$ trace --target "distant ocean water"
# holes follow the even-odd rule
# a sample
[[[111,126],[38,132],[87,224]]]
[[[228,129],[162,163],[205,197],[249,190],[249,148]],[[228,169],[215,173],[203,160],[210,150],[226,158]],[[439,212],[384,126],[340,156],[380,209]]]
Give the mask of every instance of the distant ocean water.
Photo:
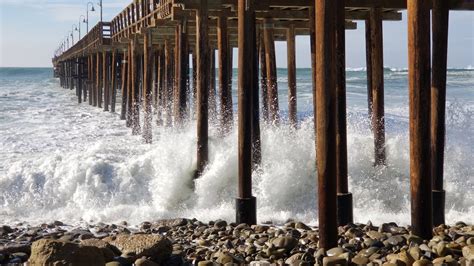
[[[78,105],[74,91],[62,89],[49,68],[0,68],[0,220],[4,223],[23,221],[34,223],[56,220],[72,223],[83,221],[115,222],[125,220],[136,223],[147,220],[177,217],[197,218],[205,221],[218,218],[234,220],[234,200],[237,189],[237,132],[235,128],[229,136],[220,139],[215,126],[210,127],[210,163],[204,174],[196,183],[195,192],[189,186],[196,163],[195,122],[191,122],[182,129],[153,127],[153,145],[143,144],[140,136],[133,136],[119,116],[84,104]],[[349,187],[354,197],[356,221],[380,223],[391,221],[409,225],[409,152],[408,129],[408,82],[406,69],[385,69],[385,95],[387,167],[373,168],[373,140],[367,117],[366,73],[364,68],[347,70],[348,153],[349,167]],[[278,128],[262,124],[263,161],[261,170],[254,175],[253,190],[258,202],[258,218],[260,222],[271,220],[279,223],[291,217],[309,223],[317,224],[317,197],[316,192],[314,132],[312,118],[312,89],[310,69],[299,69],[297,73],[299,129],[294,131],[284,124]],[[451,223],[460,220],[474,224],[474,68],[448,70],[447,99],[447,128],[445,162],[445,178],[447,222]],[[278,75],[280,107],[284,120],[287,108],[287,71],[279,68]],[[233,92],[235,109],[237,101],[235,69]]]

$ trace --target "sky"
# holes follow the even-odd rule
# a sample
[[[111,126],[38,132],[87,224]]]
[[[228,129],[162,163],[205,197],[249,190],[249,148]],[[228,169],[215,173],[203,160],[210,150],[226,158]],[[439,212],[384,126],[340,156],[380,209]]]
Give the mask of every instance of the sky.
[[[0,67],[50,67],[53,54],[60,44],[70,32],[74,24],[79,25],[79,16],[86,15],[87,0],[0,0]],[[459,68],[474,66],[474,11],[450,11],[450,18],[448,62],[448,67]],[[407,66],[407,30],[406,13],[403,11],[403,21],[383,21],[384,55],[384,66],[403,68]],[[365,30],[363,21],[358,21],[358,29],[346,31],[346,63],[348,67],[365,67]],[[310,67],[310,49],[308,36],[298,36],[296,40],[297,68]],[[109,21],[133,0],[103,0],[104,7],[103,12],[104,21]],[[276,42],[277,67],[286,67],[286,42]],[[93,0],[96,12],[89,12],[89,28],[93,27],[101,19],[97,0]],[[81,23],[82,36],[86,31],[86,25]],[[76,31],[73,38],[77,41],[78,33]],[[238,49],[234,49],[235,54]],[[236,61],[237,56],[233,56]]]

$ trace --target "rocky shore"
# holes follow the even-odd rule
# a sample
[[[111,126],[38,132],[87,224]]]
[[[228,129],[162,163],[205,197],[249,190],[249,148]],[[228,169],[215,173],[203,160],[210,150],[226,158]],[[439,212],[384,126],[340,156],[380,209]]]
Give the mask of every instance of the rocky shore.
[[[68,226],[59,221],[38,226],[19,224],[12,226],[4,225],[0,227],[0,265],[100,265],[115,266],[138,265],[146,266],[161,265],[262,265],[398,265],[474,265],[474,226],[459,222],[452,226],[442,225],[433,229],[433,238],[427,241],[411,234],[409,228],[401,227],[394,223],[388,223],[377,226],[370,224],[352,224],[339,228],[339,247],[325,250],[318,247],[318,228],[309,226],[303,223],[291,221],[283,225],[262,224],[254,226],[232,224],[221,220],[205,223],[196,220],[182,219],[174,219],[151,222],[145,222],[138,226],[131,226],[124,222],[117,224],[88,224],[80,226]]]

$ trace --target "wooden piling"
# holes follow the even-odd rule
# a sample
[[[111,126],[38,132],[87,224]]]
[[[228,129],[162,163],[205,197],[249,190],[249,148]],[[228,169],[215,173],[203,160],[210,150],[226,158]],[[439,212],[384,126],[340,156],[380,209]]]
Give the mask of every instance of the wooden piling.
[[[172,61],[172,52],[171,45],[169,40],[165,40],[164,46],[165,52],[165,61],[164,65],[165,69],[165,76],[164,74],[165,82],[164,105],[166,118],[165,118],[167,127],[172,125],[172,104],[173,88]]]
[[[266,61],[266,54],[265,47],[263,30],[261,30],[260,33],[259,45],[259,49],[260,73],[261,79],[260,86],[261,84],[262,111],[262,115],[265,122],[269,122],[268,100],[267,74]]]
[[[89,55],[88,58],[88,92],[89,96],[88,99],[89,105],[92,105],[94,103],[92,102],[93,96],[93,55]]]
[[[221,129],[224,134],[229,132],[232,126],[233,122],[233,109],[232,92],[229,85],[229,70],[230,72],[228,60],[229,46],[227,27],[227,18],[222,16],[218,18],[218,64],[219,70],[218,74],[219,84],[220,110],[220,117]]]
[[[83,76],[82,78],[83,72],[83,65],[82,60],[83,59],[79,58],[77,60],[77,90],[78,102],[79,104],[82,103],[82,98],[83,80]]]
[[[189,60],[187,46],[187,28],[186,21],[182,21],[177,27],[176,32],[176,49],[175,70],[177,90],[176,101],[175,117],[177,120],[178,124],[182,124],[186,118],[187,114],[187,76],[189,65]]]
[[[367,86],[367,90],[368,112],[368,117],[371,124],[373,112],[372,110],[373,106],[372,83],[372,75],[373,77],[372,70],[372,41],[371,37],[372,35],[370,18],[365,19],[365,30],[366,52],[366,68]]]
[[[385,157],[385,130],[384,107],[384,76],[383,53],[383,43],[382,20],[382,12],[381,8],[371,8],[369,13],[371,40],[371,57],[372,77],[371,79],[372,83],[371,87],[372,91],[372,125],[374,137],[375,153],[375,165],[384,165],[386,160]]]
[[[444,158],[445,136],[446,83],[447,67],[448,39],[449,17],[449,7],[447,1],[439,0],[433,0],[432,21],[432,31],[433,29],[432,44],[433,49],[432,56],[432,70],[431,101],[431,166],[433,198],[433,225],[437,226],[445,223],[445,192],[443,186]]]
[[[131,42],[132,46],[131,50],[132,56],[131,55],[132,77],[132,84],[131,82],[132,88],[131,87],[132,95],[132,100],[131,117],[132,135],[139,135],[141,130],[140,126],[139,115],[139,109],[140,101],[139,99],[140,91],[139,85],[140,87],[140,56],[138,53],[138,46],[139,44],[137,35],[136,37],[135,35]]]
[[[110,72],[111,82],[111,113],[115,113],[116,102],[117,88],[117,60],[118,54],[117,56],[117,51],[114,49],[111,54],[111,64],[110,68],[111,74]],[[121,61],[119,60],[118,59],[120,68],[122,65]]]
[[[133,55],[132,51],[133,47],[131,41],[128,46],[128,69],[127,90],[127,103],[126,122],[126,126],[128,127],[132,127],[132,119],[133,99],[133,93],[132,88],[133,78],[134,74],[132,66],[133,59]]]
[[[347,130],[346,107],[346,84],[345,35],[345,17],[344,0],[336,0],[336,61],[336,95],[337,99],[336,114],[336,164],[337,194],[337,211],[338,225],[345,225],[353,222],[352,195],[348,190],[348,173],[347,150]]]
[[[273,23],[272,19],[268,18],[265,18],[264,23],[264,38],[266,57],[267,80],[268,102],[269,113],[269,117],[272,123],[279,124],[279,115],[278,92],[277,73],[274,38]]]
[[[193,109],[192,114],[194,117],[197,113],[197,60],[196,49],[194,50],[192,54],[192,82],[193,86],[192,97],[192,103]]]
[[[151,31],[149,31],[144,34],[144,46],[143,44],[144,53],[143,60],[144,58],[143,67],[143,100],[144,122],[142,136],[145,143],[152,143],[152,86],[153,86],[152,82],[154,54],[153,52]]]
[[[163,47],[162,48],[161,46],[159,55],[158,72],[158,79],[159,83],[158,94],[158,102],[159,102],[157,111],[157,124],[162,126],[163,122],[163,112],[165,109],[165,97],[166,93],[165,68],[166,70],[165,61],[165,51]]]
[[[216,86],[216,77],[215,56],[215,49],[212,47],[210,47],[210,51],[209,56],[210,54],[209,75],[210,75],[209,79],[210,83],[209,88],[209,111],[211,119],[211,121],[215,122],[217,115]]]
[[[408,45],[409,60],[408,64],[409,86],[410,134],[410,168],[411,200],[411,215],[412,233],[427,240],[432,238],[432,187],[430,157],[430,73],[430,36],[429,32],[430,24],[430,7],[428,1],[418,0],[407,0],[408,18]]]
[[[200,6],[196,12],[196,33],[197,69],[197,164],[196,177],[200,176],[203,172],[208,162],[208,114],[209,110],[208,99],[208,91],[210,83],[209,80],[209,65],[210,61],[209,56],[208,39],[207,41],[208,33],[208,0],[201,0]]]
[[[97,53],[96,56],[96,93],[97,107],[102,108],[102,97],[101,78],[101,74],[100,74],[102,69],[101,66],[101,58],[100,53]]]
[[[335,26],[336,10],[336,2],[332,0],[315,0],[316,14],[316,39],[318,40],[316,45],[317,67],[317,103],[315,112],[317,117],[317,129],[316,144],[318,184],[319,247],[327,250],[337,246],[337,237],[338,233],[337,224],[337,211],[336,148],[336,73],[337,69],[335,48],[336,30]]]
[[[297,124],[297,106],[296,83],[296,66],[295,35],[295,30],[292,24],[287,30],[287,60],[288,82],[288,102],[289,122],[292,127],[296,128]]]
[[[126,119],[127,109],[128,93],[127,92],[128,88],[127,83],[128,85],[128,72],[129,66],[128,59],[129,61],[128,53],[129,55],[128,50],[124,50],[123,52],[123,56],[121,76],[122,76],[121,81],[121,91],[122,95],[121,112],[120,118],[121,120],[125,120]]]
[[[239,92],[238,105],[238,139],[239,151],[238,158],[239,162],[238,183],[238,197],[236,200],[236,223],[256,224],[256,198],[252,196],[252,106],[252,90],[258,90],[258,71],[256,63],[257,49],[255,21],[254,0],[238,0],[238,38],[239,56],[238,63],[239,67],[238,88]]]
[[[103,80],[104,100],[104,111],[109,111],[110,95],[109,78],[107,68],[108,70],[109,63],[109,59],[108,52],[104,51],[103,53],[102,51],[102,76]]]

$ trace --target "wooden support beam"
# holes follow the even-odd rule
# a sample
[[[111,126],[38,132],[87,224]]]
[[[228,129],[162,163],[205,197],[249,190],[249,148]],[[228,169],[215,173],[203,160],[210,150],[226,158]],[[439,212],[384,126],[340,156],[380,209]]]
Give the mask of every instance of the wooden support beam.
[[[273,24],[272,19],[268,18],[264,22],[264,38],[266,57],[267,81],[268,98],[269,118],[272,123],[279,124],[279,115],[278,94],[277,71],[276,62],[275,47],[273,31]]]
[[[192,101],[193,109],[192,114],[194,117],[197,113],[197,57],[196,50],[194,50],[192,54],[192,84],[193,89],[192,94]]]
[[[294,27],[290,26],[287,33],[287,61],[288,67],[287,65],[288,71],[288,99],[289,121],[291,126],[295,128],[297,127],[297,105],[296,82],[296,63],[295,38],[295,34]]]
[[[201,0],[201,5],[196,12],[197,36],[196,35],[197,68],[197,168],[195,177],[199,177],[203,172],[208,162],[208,114],[209,110],[208,93],[210,83],[209,80],[209,65],[210,61],[209,56],[208,39],[208,0]]]
[[[96,106],[100,107],[99,103],[100,89],[99,91],[100,81],[100,77],[99,73],[100,67],[99,53],[95,53],[95,72],[94,70],[95,75],[95,79],[94,96],[94,106]]]
[[[232,92],[229,85],[229,71],[233,71],[229,66],[228,60],[229,46],[227,28],[227,18],[223,17],[218,17],[218,64],[219,70],[218,74],[219,82],[220,111],[220,123],[222,132],[225,134],[229,133],[232,127],[233,121],[233,111]]]
[[[337,197],[337,211],[338,225],[346,225],[353,222],[352,195],[348,190],[348,173],[347,150],[347,135],[346,102],[346,63],[345,54],[346,46],[344,20],[344,0],[336,0],[336,61],[337,68],[336,71],[336,95],[337,99],[336,114],[336,161]]]
[[[316,98],[317,93],[316,89],[317,79],[317,73],[316,50],[316,24],[315,11],[314,7],[312,7],[308,9],[310,21],[309,20],[310,42],[311,59],[312,77],[312,82],[313,104],[313,109],[317,111],[317,96]],[[314,112],[313,116],[314,120],[315,127],[314,128],[316,133],[317,116],[315,112]]]
[[[157,124],[161,126],[162,124],[163,126],[163,113],[165,106],[164,102],[166,93],[165,90],[165,53],[164,46],[161,46],[159,50],[158,65],[158,96],[157,117]]]
[[[372,107],[372,126],[374,135],[375,155],[375,165],[385,165],[386,158],[385,153],[385,130],[384,107],[384,76],[383,53],[383,37],[381,13],[383,11],[379,8],[374,8],[370,10],[370,17],[371,49],[371,53],[372,79],[371,77],[372,98],[373,102]]]
[[[143,47],[144,51],[143,61],[143,102],[144,122],[142,136],[145,143],[152,143],[152,86],[153,86],[152,82],[154,54],[152,45],[151,32],[149,31],[144,34],[145,40]]]
[[[433,225],[437,226],[445,223],[445,192],[443,186],[444,158],[445,140],[445,131],[446,87],[447,64],[448,42],[449,14],[449,10],[447,1],[439,0],[433,0],[432,23],[433,36],[432,37],[432,45],[433,49],[432,58],[432,70],[431,101],[431,169],[433,189]]]
[[[178,124],[182,124],[186,118],[187,114],[187,97],[186,93],[187,87],[187,70],[189,67],[189,62],[187,46],[187,26],[185,20],[176,26],[176,30],[175,63],[176,90],[175,115],[175,119],[177,120]]]
[[[105,52],[102,52],[102,76],[103,80],[104,96],[104,111],[109,111],[110,96],[109,77],[107,71],[109,64],[109,57],[108,52],[103,51]]]
[[[103,88],[104,84],[102,78],[103,80],[103,68],[104,62],[101,51],[100,53],[99,51],[97,54],[97,87],[98,85],[97,92],[97,106],[100,108],[102,108],[102,104],[104,99],[104,90]]]
[[[118,54],[117,56],[117,51],[114,49],[111,54],[111,70],[110,68],[111,74],[110,73],[111,81],[111,113],[115,113],[116,102],[117,88],[117,60]],[[121,62],[119,62],[120,67],[121,66]]]
[[[316,38],[318,41],[316,46],[317,66],[317,104],[315,112],[317,117],[317,128],[316,145],[318,185],[319,246],[320,248],[329,249],[337,246],[338,233],[337,224],[337,212],[336,147],[336,74],[337,69],[335,45],[336,33],[335,23],[336,13],[336,2],[333,0],[315,0],[316,12]]]
[[[431,69],[430,59],[431,55],[430,50],[430,30],[430,17],[429,2],[421,0],[408,0],[408,39],[409,47],[408,51],[409,55],[408,65],[409,85],[410,135],[410,168],[411,200],[411,216],[412,230],[413,234],[427,240],[432,238],[432,187],[430,157],[430,89]]]
[[[93,75],[93,56],[92,54],[88,56],[88,81],[89,99],[89,105],[92,105],[93,103],[93,89],[94,85],[93,84],[94,80]]]
[[[127,90],[127,103],[126,122],[126,126],[128,127],[132,127],[132,117],[133,101],[133,97],[132,84],[134,80],[133,76],[135,75],[133,69],[133,60],[134,62],[132,48],[133,50],[132,42],[129,43],[128,52],[128,69]]]
[[[267,75],[266,60],[266,55],[263,30],[260,30],[259,46],[259,50],[260,72],[261,80],[260,84],[261,88],[262,108],[262,113],[264,121],[267,122],[269,121],[268,99]]]
[[[244,223],[251,225],[257,223],[256,206],[256,198],[252,196],[252,103],[252,94],[253,90],[258,90],[258,82],[257,55],[256,28],[255,21],[254,0],[238,0],[238,31],[239,39],[238,43],[239,51],[238,55],[239,77],[238,88],[239,92],[238,103],[238,141],[239,149],[238,159],[239,163],[238,182],[238,196],[236,200],[236,220],[237,224]]]
[[[140,56],[138,53],[138,47],[139,43],[136,37],[131,41],[131,50],[132,54],[131,58],[132,72],[131,70],[132,76],[132,81],[131,85],[132,97],[131,120],[132,132],[133,135],[139,135],[141,130],[139,118],[139,109],[140,101],[139,97],[140,93]]]
[[[165,81],[164,98],[165,119],[167,127],[172,125],[172,108],[173,86],[172,63],[172,50],[171,45],[169,40],[165,40],[164,48],[165,56],[165,60],[164,64],[165,70],[164,77]]]
[[[82,103],[82,99],[83,81],[83,76],[82,78],[83,72],[83,67],[82,58],[78,58],[77,61],[77,90],[78,102],[79,104]]]
[[[211,45],[210,47],[210,57],[209,72],[210,76],[209,97],[209,112],[211,117],[211,121],[215,122],[217,118],[217,102],[216,95],[217,97],[216,88],[216,76],[215,55],[215,50]]]
[[[128,86],[127,87],[128,81],[129,59],[128,54],[129,54],[128,50],[124,50],[121,71],[122,69],[121,76],[122,76],[121,81],[122,102],[121,105],[121,114],[120,118],[121,120],[125,120],[126,118],[127,110],[128,92],[127,94]]]
[[[365,29],[366,51],[366,67],[367,85],[367,89],[368,111],[368,117],[370,121],[372,120],[373,108],[372,82],[372,75],[373,77],[372,70],[372,42],[371,35],[372,37],[371,23],[369,19],[368,19],[366,20],[365,21]]]

